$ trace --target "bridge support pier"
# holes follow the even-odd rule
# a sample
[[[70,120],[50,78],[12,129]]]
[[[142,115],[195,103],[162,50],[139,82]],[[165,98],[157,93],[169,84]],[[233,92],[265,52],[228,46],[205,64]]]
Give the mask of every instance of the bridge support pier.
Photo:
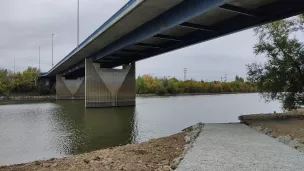
[[[93,63],[92,59],[85,59],[85,107],[106,107],[129,106],[135,106],[136,89],[135,70],[135,63],[130,64],[128,65],[124,65],[122,69],[100,68],[100,63]]]
[[[84,99],[85,95],[85,85],[84,78],[74,79],[66,79],[65,77],[61,77],[61,75],[56,75],[56,99],[59,100],[68,100],[73,99],[77,100]]]

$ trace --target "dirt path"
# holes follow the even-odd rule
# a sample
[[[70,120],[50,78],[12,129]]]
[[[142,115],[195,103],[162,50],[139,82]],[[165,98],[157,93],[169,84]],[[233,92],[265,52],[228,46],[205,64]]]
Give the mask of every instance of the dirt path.
[[[173,168],[176,168],[185,152],[189,149],[201,130],[203,125],[202,124],[198,124],[184,130],[183,132],[166,137],[155,139],[138,144],[131,144],[92,152],[64,158],[44,160],[27,163],[8,166],[0,166],[0,171],[49,171],[53,170],[72,171],[89,170],[116,171],[120,170],[131,171],[169,171]]]

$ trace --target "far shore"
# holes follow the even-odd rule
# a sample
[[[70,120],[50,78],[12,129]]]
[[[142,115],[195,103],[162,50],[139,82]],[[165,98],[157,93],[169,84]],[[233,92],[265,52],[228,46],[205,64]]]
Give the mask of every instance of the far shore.
[[[203,95],[214,95],[229,94],[244,94],[257,93],[259,92],[222,92],[218,93],[184,93],[174,94],[170,94],[168,93],[163,95],[153,94],[136,94],[137,97],[152,97],[157,96],[155,97],[159,96],[157,97],[175,96],[188,96]]]
[[[35,101],[48,100],[53,101],[51,100],[56,100],[56,95],[40,95],[42,96],[36,95],[16,95],[12,96],[7,96],[9,97],[4,96],[0,96],[0,101],[8,101],[6,102],[13,101]],[[178,96],[188,96],[207,95],[213,95],[232,94],[241,94],[258,93],[256,92],[222,92],[220,93],[189,93],[171,94],[166,94],[162,95],[156,94],[136,94],[136,97],[161,97]]]

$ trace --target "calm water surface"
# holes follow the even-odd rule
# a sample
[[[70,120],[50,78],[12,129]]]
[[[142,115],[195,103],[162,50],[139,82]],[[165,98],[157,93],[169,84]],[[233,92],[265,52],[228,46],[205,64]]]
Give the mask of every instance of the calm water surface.
[[[97,109],[88,109],[84,108],[84,101],[62,101],[37,103],[13,104],[0,105],[0,165],[7,164],[12,164],[36,160],[46,158],[57,157],[88,152],[97,149],[124,144],[144,141],[153,138],[169,135],[178,132],[184,128],[199,122],[212,123],[238,122],[238,116],[244,114],[273,112],[274,111],[281,112],[281,106],[279,102],[265,103],[258,94],[238,94],[234,95],[216,95],[194,96],[166,97],[155,97],[137,98],[137,107],[132,107]]]

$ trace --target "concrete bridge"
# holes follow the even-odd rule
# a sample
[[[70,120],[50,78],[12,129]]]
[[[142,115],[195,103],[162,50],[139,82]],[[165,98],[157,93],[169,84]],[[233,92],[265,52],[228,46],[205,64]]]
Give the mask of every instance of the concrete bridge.
[[[270,22],[293,16],[304,12],[303,0],[131,0],[76,48],[65,57],[49,71],[41,76],[56,81],[56,87],[57,99],[85,99],[85,103],[86,107],[103,107],[126,106],[135,105],[135,62],[144,59],[213,39]],[[122,69],[113,69],[118,66],[123,66]]]

